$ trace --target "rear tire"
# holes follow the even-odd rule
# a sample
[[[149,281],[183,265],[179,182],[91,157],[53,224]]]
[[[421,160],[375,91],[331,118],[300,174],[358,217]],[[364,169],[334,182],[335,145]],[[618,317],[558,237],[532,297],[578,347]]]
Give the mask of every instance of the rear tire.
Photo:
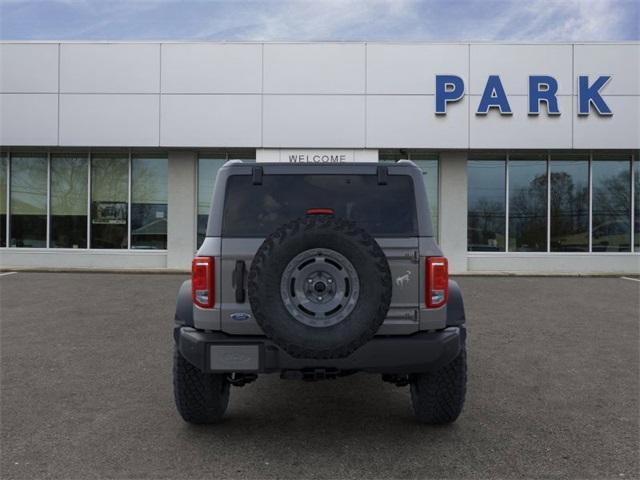
[[[467,373],[466,350],[464,344],[459,354],[451,363],[433,372],[411,375],[411,396],[414,412],[418,421],[425,424],[438,425],[452,423],[457,419],[461,412],[465,401]]]
[[[227,408],[229,400],[229,383],[225,374],[205,374],[186,360],[174,346],[173,383],[175,401],[178,412],[186,422],[196,424],[210,424],[220,422]]]

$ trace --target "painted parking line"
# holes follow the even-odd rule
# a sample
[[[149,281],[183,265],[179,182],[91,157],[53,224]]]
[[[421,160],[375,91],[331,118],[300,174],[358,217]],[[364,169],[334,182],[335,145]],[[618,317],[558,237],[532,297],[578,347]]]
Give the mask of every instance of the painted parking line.
[[[2,276],[6,276],[14,274],[17,274],[18,272],[13,271],[11,272],[6,272],[0,273],[0,277]]]
[[[622,279],[638,282],[640,282],[640,279],[639,278],[623,277],[619,277]]]

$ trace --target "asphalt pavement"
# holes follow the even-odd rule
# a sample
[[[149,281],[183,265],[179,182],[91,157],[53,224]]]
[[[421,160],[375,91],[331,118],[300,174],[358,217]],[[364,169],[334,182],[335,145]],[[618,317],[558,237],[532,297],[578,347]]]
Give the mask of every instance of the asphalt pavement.
[[[1,358],[0,407],[1,479],[186,478],[563,478],[626,479],[639,477],[639,337],[640,281],[617,278],[459,277],[467,307],[469,376],[467,404],[458,422],[448,427],[430,427],[414,423],[407,389],[383,383],[378,376],[364,374],[312,384],[265,375],[251,385],[233,389],[226,421],[218,426],[195,427],[184,424],[174,408],[171,382],[172,324],[175,296],[184,275],[144,274],[24,273],[0,276],[0,342]]]

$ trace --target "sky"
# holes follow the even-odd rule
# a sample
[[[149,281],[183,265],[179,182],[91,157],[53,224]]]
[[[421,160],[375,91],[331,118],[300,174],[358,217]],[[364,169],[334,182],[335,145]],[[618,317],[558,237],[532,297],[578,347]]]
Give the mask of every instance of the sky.
[[[94,40],[277,41],[553,41],[615,41],[640,39],[640,0],[334,0],[264,0],[260,1],[198,0],[0,0],[0,40]]]

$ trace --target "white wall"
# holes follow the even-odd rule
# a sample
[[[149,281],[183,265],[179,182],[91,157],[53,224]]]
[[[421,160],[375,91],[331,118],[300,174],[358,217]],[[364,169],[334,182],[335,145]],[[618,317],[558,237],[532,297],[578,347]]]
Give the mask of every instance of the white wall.
[[[519,44],[265,43],[0,43],[0,145],[217,147],[280,148],[422,148],[455,149],[480,148],[640,148],[640,43],[610,44]],[[528,75],[547,74],[557,78],[561,117],[527,116]],[[578,74],[614,76],[601,92],[615,115],[601,118],[594,112],[586,118],[576,116]],[[475,114],[488,75],[500,75],[514,113],[504,117],[493,111],[484,117]],[[461,101],[449,104],[447,116],[435,116],[435,74],[456,74],[465,80],[465,96]]]
[[[168,189],[167,242],[167,267],[178,269],[189,269],[196,247],[196,231],[197,227],[196,220],[197,196],[197,152],[179,150],[168,152],[168,171],[169,185]]]
[[[543,274],[602,274],[637,275],[640,270],[640,255],[628,253],[614,253],[610,254],[592,253],[572,253],[568,254],[558,253],[549,254],[541,253],[522,253],[518,252],[502,253],[485,253],[476,252],[468,254],[468,271],[472,273],[480,273],[485,272],[490,273]]]
[[[125,250],[48,249],[12,248],[0,250],[0,266],[4,269],[19,268],[50,269],[87,269],[94,270],[98,269],[121,270],[158,270],[167,268],[167,251],[158,252],[148,251],[144,252]]]
[[[440,246],[449,262],[449,272],[454,273],[467,272],[467,156],[465,152],[446,152],[440,155],[439,170],[439,238]]]

